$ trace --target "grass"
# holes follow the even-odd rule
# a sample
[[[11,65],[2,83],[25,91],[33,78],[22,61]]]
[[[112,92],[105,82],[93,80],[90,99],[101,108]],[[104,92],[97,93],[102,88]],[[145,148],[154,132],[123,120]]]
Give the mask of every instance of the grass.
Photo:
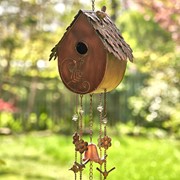
[[[33,134],[14,136],[0,136],[0,179],[5,180],[73,180],[74,176],[73,172],[68,170],[72,165],[74,161],[74,147],[72,144],[72,138],[68,136],[49,134],[41,134],[33,133]],[[107,179],[112,180],[120,179],[121,180],[180,180],[180,151],[179,149],[180,145],[178,141],[167,139],[151,139],[136,137],[127,137],[123,136],[118,138],[119,137],[112,137],[113,141],[112,147],[108,149],[107,166],[108,170],[115,166],[117,168],[110,173]],[[87,164],[85,169],[83,172],[83,179],[88,180],[88,173],[89,165]],[[94,175],[94,180],[99,180],[99,175],[97,170],[95,168],[99,165],[94,163]]]

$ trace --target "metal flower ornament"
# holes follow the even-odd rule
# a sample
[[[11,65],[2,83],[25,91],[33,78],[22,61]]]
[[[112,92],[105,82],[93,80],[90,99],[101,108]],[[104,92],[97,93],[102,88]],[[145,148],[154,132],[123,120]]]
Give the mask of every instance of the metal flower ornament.
[[[59,42],[55,46],[51,51],[49,60],[58,58],[58,67],[60,76],[64,85],[78,97],[74,114],[72,118],[75,124],[76,129],[74,133],[72,141],[73,141],[75,154],[74,162],[70,170],[72,170],[74,174],[74,179],[83,179],[83,171],[89,162],[89,179],[93,180],[93,164],[96,163],[100,166],[96,168],[100,175],[100,179],[107,179],[109,173],[115,169],[114,167],[107,171],[107,160],[108,156],[107,151],[111,146],[112,142],[111,138],[107,135],[107,126],[108,122],[107,109],[107,92],[108,92],[116,88],[122,80],[126,69],[127,60],[133,61],[132,49],[130,47],[125,41],[119,31],[106,12],[106,8],[104,5],[101,10],[95,11],[94,0],[92,0],[92,10],[79,10],[79,11]],[[95,94],[99,94],[99,104],[97,107],[97,112],[99,115],[99,136],[96,144],[93,138],[93,124],[94,120],[93,115],[94,115],[93,108],[93,98]],[[89,143],[82,138],[84,138],[83,131],[85,127],[83,127],[84,112],[83,101],[85,95],[89,97]]]

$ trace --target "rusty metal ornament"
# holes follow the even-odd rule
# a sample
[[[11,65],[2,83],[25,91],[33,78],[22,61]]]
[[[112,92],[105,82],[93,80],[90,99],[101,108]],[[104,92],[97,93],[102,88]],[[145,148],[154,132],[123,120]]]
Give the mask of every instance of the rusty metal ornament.
[[[98,145],[103,148],[107,150],[111,145],[111,138],[107,136],[102,137],[104,138],[99,139],[99,144]]]
[[[71,170],[75,173],[79,172],[84,170],[85,166],[89,161],[89,159],[84,162],[85,163],[79,164],[78,162],[74,162],[73,166],[68,170]]]
[[[75,143],[76,151],[79,151],[81,154],[88,150],[88,143],[81,139],[82,140],[80,140]]]
[[[124,40],[117,27],[116,26],[105,12],[106,8],[104,6],[101,11],[90,11],[80,10],[66,31],[62,38],[55,46],[52,50],[52,52],[50,55],[50,60],[54,58],[58,57],[58,63],[59,73],[63,82],[67,88],[71,91],[75,93],[81,94],[94,93],[102,93],[105,88],[107,92],[112,90],[117,87],[122,80],[126,69],[127,59],[133,62],[133,57],[131,48]]]
[[[104,179],[106,179],[110,172],[114,170],[116,168],[114,167],[112,168],[108,171],[106,170],[103,172],[101,169],[97,168],[96,169],[103,175]]]
[[[92,143],[88,145],[88,150],[85,152],[83,160],[85,161],[89,160],[100,164],[101,165],[106,161],[105,158],[104,156],[104,158],[100,158],[98,152],[97,148],[95,144]]]
[[[106,105],[107,105],[106,93],[116,88],[123,79],[128,59],[132,62],[133,58],[132,50],[128,44],[126,43],[117,27],[106,13],[106,8],[104,5],[101,10],[95,11],[95,0],[92,0],[92,11],[79,10],[79,11],[59,42],[52,48],[49,60],[58,58],[58,70],[63,83],[72,92],[80,95],[80,108],[78,112],[78,102],[76,105],[76,111],[71,120],[76,124],[77,128],[72,141],[74,145],[75,153],[75,158],[74,163],[69,170],[73,171],[75,176],[75,180],[77,179],[77,173],[79,173],[79,179],[82,180],[82,172],[89,161],[90,163],[89,176],[89,180],[93,180],[93,164],[94,162],[99,164],[99,168],[95,168],[100,172],[100,179],[106,179],[110,172],[116,168],[114,167],[107,171],[107,151],[111,145],[111,138],[107,134],[106,126],[108,122]],[[99,115],[100,124],[99,129],[99,137],[97,146],[93,142],[93,93],[100,93],[100,103],[97,108]],[[89,131],[90,141],[89,143],[83,140],[83,115],[84,113],[82,100],[84,94],[90,94]],[[102,94],[104,94],[104,105],[102,102]],[[79,162],[77,161],[79,156]]]
[[[73,144],[75,144],[79,141],[79,137],[80,138],[78,133],[76,132],[73,136]]]

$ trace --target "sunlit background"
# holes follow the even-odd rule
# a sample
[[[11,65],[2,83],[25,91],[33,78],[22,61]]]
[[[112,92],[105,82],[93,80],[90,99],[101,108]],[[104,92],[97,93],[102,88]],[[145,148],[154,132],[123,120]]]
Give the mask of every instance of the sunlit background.
[[[75,95],[67,90],[62,83],[58,73],[57,60],[48,62],[51,50],[60,39],[80,9],[92,10],[92,0],[0,0],[0,179],[44,179],[60,179],[65,180],[73,179],[73,173],[68,170],[73,162],[74,151],[71,138],[74,128],[72,119],[75,109]],[[180,160],[179,142],[180,136],[180,53],[180,20],[179,16],[180,4],[179,0],[154,0],[150,1],[138,0],[95,0],[95,11],[106,5],[108,14],[118,27],[123,37],[133,50],[134,63],[129,62],[124,79],[117,89],[109,93],[107,101],[109,133],[114,141],[110,151],[109,168],[115,164],[116,170],[112,172],[110,179],[137,180],[178,180],[180,176],[179,164]],[[88,95],[84,101],[85,115],[84,125],[88,128]],[[98,114],[94,113],[94,120],[95,137],[98,133]],[[95,111],[98,104],[98,94],[94,106]]]

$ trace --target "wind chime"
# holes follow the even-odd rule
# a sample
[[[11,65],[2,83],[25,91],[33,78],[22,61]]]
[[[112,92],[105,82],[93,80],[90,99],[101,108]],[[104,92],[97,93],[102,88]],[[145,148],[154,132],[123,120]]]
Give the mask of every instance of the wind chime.
[[[76,94],[76,111],[72,118],[76,125],[76,130],[73,136],[73,141],[75,152],[75,158],[74,163],[70,169],[74,172],[74,178],[75,180],[79,177],[80,180],[83,178],[83,171],[88,163],[90,164],[89,175],[89,179],[93,180],[93,162],[100,165],[96,168],[100,175],[100,180],[106,179],[110,172],[116,168],[114,167],[107,171],[107,151],[111,145],[111,139],[107,134],[107,125],[108,121],[107,116],[107,92],[108,92],[116,88],[122,80],[125,72],[127,62],[127,58],[131,61],[133,61],[132,51],[129,45],[125,42],[118,29],[106,13],[106,8],[104,5],[100,11],[95,11],[95,1],[92,0],[92,10],[90,11],[80,10],[64,34],[62,38],[51,51],[49,60],[58,58],[58,67],[60,76],[65,86],[71,91]],[[93,96],[95,93],[99,93],[99,103],[97,110],[99,113],[99,137],[96,144],[93,140]],[[89,115],[89,142],[86,142],[83,138],[83,120],[84,114],[83,99],[86,94],[90,96]]]

